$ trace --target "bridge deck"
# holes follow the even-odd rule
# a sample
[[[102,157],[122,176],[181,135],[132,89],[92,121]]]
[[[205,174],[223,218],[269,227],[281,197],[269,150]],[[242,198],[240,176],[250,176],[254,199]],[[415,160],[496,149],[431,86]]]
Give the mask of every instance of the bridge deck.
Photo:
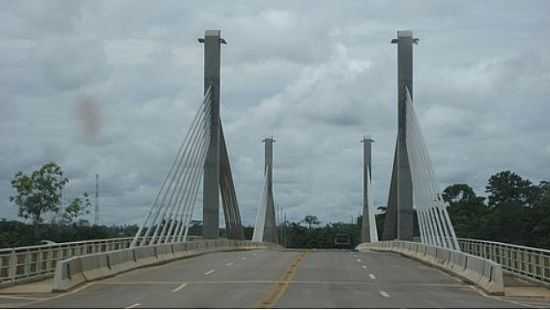
[[[469,285],[438,270],[395,254],[370,252],[362,253],[340,250],[328,251],[276,251],[263,250],[255,251],[216,253],[182,260],[159,266],[137,270],[111,278],[87,284],[72,292],[41,297],[35,300],[32,296],[0,296],[0,307],[4,305],[14,306],[75,308],[88,307],[130,308],[211,307],[237,308],[242,307],[299,307],[400,308],[454,308],[485,308],[489,307],[514,308],[526,306],[509,299],[485,296]]]

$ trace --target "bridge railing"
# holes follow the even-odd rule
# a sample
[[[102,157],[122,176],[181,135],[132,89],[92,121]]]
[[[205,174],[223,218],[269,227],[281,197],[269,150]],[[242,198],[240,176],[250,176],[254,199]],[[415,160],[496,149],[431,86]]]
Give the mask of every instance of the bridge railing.
[[[186,242],[137,247],[115,251],[73,257],[58,262],[56,269],[52,287],[53,291],[66,291],[82,283],[96,280],[112,276],[138,268],[166,263],[174,260],[213,252],[239,250],[248,250],[262,248],[279,248],[280,246],[272,243],[256,242],[245,240],[213,239],[215,240],[201,240]]]
[[[362,251],[371,249],[381,251],[387,251],[399,253],[437,267],[464,279],[478,286],[488,293],[493,294],[500,295],[504,294],[503,270],[501,265],[489,259],[466,253],[461,251],[415,242],[394,240],[390,241],[383,241],[372,243],[363,243],[357,246],[357,251]]]
[[[0,287],[7,286],[23,282],[41,279],[53,276],[57,262],[71,257],[111,251],[129,248],[134,237],[127,237],[123,238],[100,239],[72,242],[58,243],[42,245],[0,249]]]
[[[490,241],[472,239],[458,238],[459,245],[463,252],[489,259],[501,265],[503,269],[511,273],[526,277],[527,278],[550,285],[550,250]]]

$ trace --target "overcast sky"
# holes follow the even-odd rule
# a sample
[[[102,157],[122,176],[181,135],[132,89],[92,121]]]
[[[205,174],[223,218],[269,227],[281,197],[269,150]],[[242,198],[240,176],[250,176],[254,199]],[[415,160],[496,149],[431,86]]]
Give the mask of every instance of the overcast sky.
[[[374,204],[386,205],[396,133],[396,46],[389,43],[398,30],[410,29],[421,40],[415,48],[414,101],[441,188],[453,183],[469,183],[481,194],[490,175],[508,168],[536,182],[550,179],[550,2],[546,1],[257,1],[49,1],[1,1],[0,11],[0,217],[15,218],[16,210],[7,199],[13,192],[9,182],[18,170],[28,173],[50,160],[60,164],[71,181],[65,193],[66,199],[95,190],[95,173],[100,174],[102,224],[140,224],[175,156],[178,147],[201,100],[203,80],[203,46],[196,41],[208,29],[220,29],[228,44],[222,50],[222,118],[244,224],[253,224],[262,189],[264,156],[261,139],[269,135],[274,135],[274,194],[276,203],[286,210],[290,220],[300,220],[307,214],[317,215],[322,222],[347,221],[360,213],[362,197],[362,136],[369,133],[374,139]],[[193,218],[202,218],[200,204]]]

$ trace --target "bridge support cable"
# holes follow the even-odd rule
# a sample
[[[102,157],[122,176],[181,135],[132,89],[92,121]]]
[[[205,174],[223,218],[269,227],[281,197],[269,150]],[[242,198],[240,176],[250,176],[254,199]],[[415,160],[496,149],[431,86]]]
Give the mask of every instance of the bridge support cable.
[[[423,242],[432,242],[435,238],[435,246],[440,246],[452,249],[459,250],[453,226],[447,213],[446,207],[441,197],[439,189],[435,180],[432,163],[419,124],[409,91],[410,90],[406,89],[406,140],[409,158],[409,165],[411,169],[412,182],[413,186],[413,204],[416,210],[426,211],[426,216],[433,225],[426,225],[423,221],[419,221],[419,225],[428,227],[419,227],[425,231],[431,231],[425,228],[432,227],[432,233],[436,234],[425,238]]]
[[[221,141],[220,150],[220,186],[222,199],[222,203],[226,225],[227,237],[231,239],[243,240],[244,238],[236,194],[234,186],[227,147],[223,132],[223,128],[220,122],[220,137]],[[189,226],[196,204],[196,200],[199,188],[198,183],[192,191],[191,199],[189,200],[190,208],[184,217],[185,229],[183,233],[179,230],[177,234],[183,242],[187,238]],[[184,204],[188,205],[188,201]]]
[[[240,240],[244,239],[244,233],[243,233],[241,220],[235,188],[233,180],[227,145],[224,134],[223,127],[220,121],[220,137],[221,135],[220,148],[220,185],[226,230],[227,238]]]
[[[168,199],[162,218],[162,229],[160,229],[160,224],[156,229],[150,244],[157,244],[165,242],[165,238],[167,235],[167,228],[173,226],[174,218],[174,209],[178,208],[182,205],[176,203],[178,202],[180,197],[187,194],[190,176],[192,171],[187,171],[191,169],[186,169],[188,164],[192,167],[193,163],[200,152],[203,146],[199,144],[203,137],[200,135],[195,135],[195,139],[191,143],[188,160],[181,166],[181,170],[177,172],[178,176],[175,186]],[[159,237],[156,238],[158,233]]]
[[[171,241],[176,242],[180,240],[182,236],[182,229],[188,224],[186,217],[192,206],[191,203],[194,203],[196,195],[201,182],[202,163],[204,162],[206,155],[209,138],[207,133],[202,139],[202,144],[197,154],[196,160],[192,161],[195,163],[189,172],[190,176],[188,184],[187,183],[189,189],[184,192],[188,195],[180,195],[178,202],[180,208],[176,216],[178,221]]]
[[[205,97],[206,106],[204,104],[204,115],[197,119],[197,121],[193,124],[188,132],[190,135],[188,141],[193,140],[196,134],[197,130],[200,126],[199,124],[205,121],[208,117],[210,109],[210,95]],[[164,192],[163,198],[157,211],[157,215],[154,220],[157,228],[163,223],[162,219],[158,220],[159,215],[161,214],[161,210],[165,210],[165,201],[167,196],[169,192],[172,192],[171,186],[169,186],[167,191]],[[178,167],[174,173],[173,178],[174,180],[178,173],[180,165]],[[151,241],[156,241],[154,237],[151,237],[149,244],[151,244]],[[180,163],[186,160],[184,155],[182,157]],[[186,150],[189,146],[189,143],[186,143]],[[152,225],[148,230],[152,229]],[[148,233],[145,235],[149,237]],[[159,231],[156,228],[155,231]],[[186,151],[183,152],[186,153]]]
[[[267,208],[267,203],[268,181],[268,177],[266,173],[264,176],[264,185],[256,218],[252,239],[252,241],[257,242],[263,242],[264,238],[265,227]]]
[[[210,94],[204,98],[209,103],[204,106],[207,113],[204,113],[204,118],[201,117],[199,120],[191,130],[191,137],[190,141],[187,141],[185,149],[183,153],[182,159],[179,163],[173,177],[171,184],[172,185],[165,194],[160,204],[162,209],[161,215],[152,237],[148,244],[150,245],[157,244],[163,241],[164,235],[166,228],[169,224],[171,214],[170,213],[174,206],[173,201],[174,196],[178,191],[182,190],[181,187],[182,176],[184,175],[184,169],[186,165],[192,164],[192,160],[190,156],[192,156],[191,151],[196,148],[198,138],[202,132],[202,122],[205,122],[209,115],[210,99]],[[161,232],[160,236],[157,235]],[[161,230],[161,225],[162,227],[162,233]]]
[[[417,210],[423,213],[424,219],[424,221],[425,229],[427,233],[427,237],[425,242],[431,245],[439,245],[439,243],[435,236],[436,236],[435,230],[433,224],[432,219],[427,213],[429,212],[426,210]]]
[[[417,215],[417,219],[419,224],[420,240],[424,243],[427,237],[425,229],[424,218],[422,212],[419,210],[418,209],[416,213]]]
[[[187,207],[182,202],[183,197],[190,196],[192,185],[200,181],[200,177],[194,173],[200,166],[201,161],[197,161],[206,150],[208,139],[208,128],[203,123],[201,129],[199,126],[200,134],[195,135],[195,141],[192,142],[192,147],[190,152],[191,156],[189,161],[183,168],[187,168],[187,171],[182,171],[181,176],[185,176],[183,178],[182,185],[178,191],[168,217],[170,220],[170,226],[166,225],[163,227],[168,227],[168,233],[164,228],[160,235],[165,236],[164,243],[171,242],[175,237],[172,232],[174,228],[175,223],[179,221],[181,209]],[[168,203],[170,206],[171,202]]]
[[[189,154],[188,150],[191,143],[195,140],[197,135],[197,131],[201,126],[200,124],[206,120],[208,116],[210,108],[209,105],[210,96],[205,96],[205,104],[203,107],[203,113],[191,127],[189,131],[188,130],[189,135],[185,142],[186,146],[178,166],[177,167],[172,176],[171,184],[164,193],[160,203],[157,207],[157,212],[152,225],[148,229],[145,236],[149,237],[150,231],[155,227],[155,231],[152,238],[150,236],[148,244],[152,244],[153,242],[157,243],[156,237],[158,233],[158,230],[163,223],[165,223],[165,213],[167,209],[167,206],[165,202],[169,194],[169,193],[173,193],[179,189],[173,187],[174,181],[179,174],[181,174],[181,164],[185,161],[189,162],[189,157],[184,155]],[[159,217],[162,213],[162,216],[159,220]]]
[[[194,179],[195,177],[197,181],[193,183],[190,195],[186,196],[183,203],[185,207],[182,213],[181,225],[177,228],[177,232],[176,234],[179,242],[186,241],[189,228],[194,211],[199,190],[201,183],[201,179],[203,171],[204,162],[205,162],[208,151],[208,146],[210,143],[210,134],[208,133],[205,141],[205,149],[201,155],[200,160],[195,170]],[[210,128],[208,124],[206,124],[208,130]]]
[[[131,247],[139,246],[153,243],[157,237],[160,228],[165,225],[167,209],[174,206],[167,206],[166,202],[167,196],[173,196],[174,192],[181,190],[181,187],[178,187],[175,181],[181,177],[182,171],[181,166],[189,165],[191,160],[189,154],[189,149],[203,130],[197,130],[206,127],[204,123],[207,121],[211,113],[211,92],[209,88],[202,102],[191,123],[190,128],[187,132],[179,148],[175,159],[157,194],[149,211],[143,223],[138,230],[132,242]],[[161,235],[159,240],[166,237]]]
[[[144,243],[141,238],[143,230],[146,226],[147,231],[142,235],[148,236],[151,229],[153,225],[151,223],[156,221],[152,219],[158,217],[159,208],[155,207],[158,203],[160,196],[164,193],[166,184],[172,175],[175,171],[174,169],[182,159],[182,153],[186,142],[192,130],[189,130],[186,135],[178,150],[176,157],[167,175],[164,179],[161,185],[160,189],[155,198],[150,209],[149,210],[144,222],[140,227],[137,232],[135,237],[131,244],[131,247],[137,246]],[[191,124],[191,128],[193,128],[195,123],[196,123],[201,115],[202,105],[198,113],[197,112]]]
[[[192,130],[189,130],[186,135],[181,144],[174,162],[162,184],[160,189],[156,196],[143,224],[140,227],[131,245],[132,247],[145,244],[148,240],[145,239],[150,235],[151,229],[156,225],[157,219],[160,211],[159,202],[160,197],[164,195],[167,189],[166,184],[167,186],[168,181],[172,179],[173,175],[175,172],[175,168],[183,159],[182,155],[187,141],[192,131]],[[191,129],[192,129],[199,120],[202,114],[201,112],[204,108],[204,101],[196,114],[191,124]],[[143,230],[146,226],[146,232],[143,234]]]
[[[203,120],[198,127],[199,133],[194,135],[194,139],[191,143],[192,146],[189,152],[190,156],[183,167],[183,169],[187,168],[187,171],[182,170],[180,177],[182,185],[178,191],[173,204],[171,198],[168,204],[173,206],[172,207],[168,216],[170,223],[167,234],[165,230],[160,234],[167,237],[164,241],[165,244],[170,238],[169,242],[173,240],[175,236],[171,232],[173,231],[175,223],[179,221],[181,209],[186,207],[186,205],[181,203],[184,197],[188,197],[191,192],[192,185],[200,181],[200,176],[194,173],[198,169],[200,168],[200,164],[203,160],[200,160],[202,154],[206,152],[207,143],[209,138],[207,122]],[[208,109],[205,119],[209,118],[209,111]]]
[[[177,227],[175,236],[177,242],[186,241],[186,235],[189,228],[196,203],[196,201],[201,183],[204,162],[206,158],[208,150],[207,146],[208,146],[210,142],[208,133],[204,142],[204,149],[201,153],[200,158],[197,164],[193,173],[193,180],[190,195],[186,195],[183,201],[183,205],[184,207],[180,216],[181,220],[180,225]],[[185,237],[183,236],[185,231]],[[207,125],[207,129],[209,128]]]

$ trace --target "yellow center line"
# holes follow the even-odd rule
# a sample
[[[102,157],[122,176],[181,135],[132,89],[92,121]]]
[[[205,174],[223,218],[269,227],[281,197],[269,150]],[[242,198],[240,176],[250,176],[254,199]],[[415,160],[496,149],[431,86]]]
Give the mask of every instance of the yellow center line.
[[[271,289],[267,295],[263,298],[255,308],[272,308],[285,293],[289,286],[295,276],[298,266],[302,261],[307,253],[305,252],[299,255],[298,255],[289,268],[275,284]]]

